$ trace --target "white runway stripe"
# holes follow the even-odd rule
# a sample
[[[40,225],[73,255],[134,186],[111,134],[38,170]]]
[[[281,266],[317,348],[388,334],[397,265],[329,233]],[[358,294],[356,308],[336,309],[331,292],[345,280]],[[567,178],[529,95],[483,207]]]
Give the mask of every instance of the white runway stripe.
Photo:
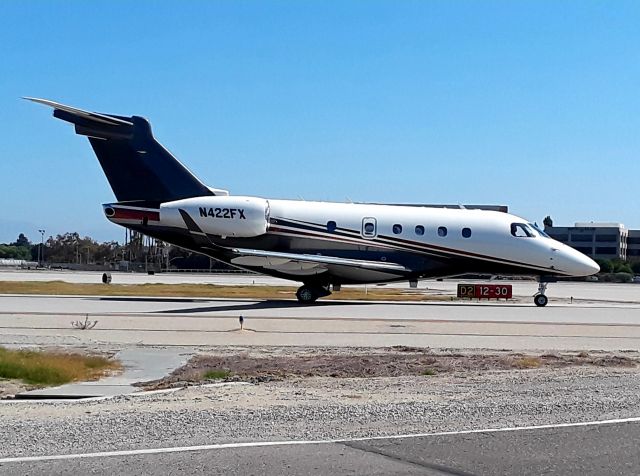
[[[131,456],[155,454],[188,452],[227,449],[285,446],[331,444],[335,444],[355,442],[404,439],[462,435],[468,434],[510,432],[533,430],[584,427],[640,422],[640,417],[633,417],[629,418],[571,423],[483,429],[412,434],[344,439],[322,440],[275,441],[259,442],[229,443],[205,445],[114,451],[88,453],[0,458],[0,464],[50,461],[95,458],[121,456]]]

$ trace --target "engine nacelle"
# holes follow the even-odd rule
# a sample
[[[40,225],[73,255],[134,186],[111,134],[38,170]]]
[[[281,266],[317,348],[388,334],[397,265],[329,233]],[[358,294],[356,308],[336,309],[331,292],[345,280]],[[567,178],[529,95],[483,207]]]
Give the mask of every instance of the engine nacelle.
[[[243,237],[255,237],[266,233],[269,219],[269,204],[267,200],[254,197],[228,196],[208,196],[184,199],[160,204],[160,223],[164,225],[186,228],[187,226],[180,210],[186,212],[205,233],[220,236]]]

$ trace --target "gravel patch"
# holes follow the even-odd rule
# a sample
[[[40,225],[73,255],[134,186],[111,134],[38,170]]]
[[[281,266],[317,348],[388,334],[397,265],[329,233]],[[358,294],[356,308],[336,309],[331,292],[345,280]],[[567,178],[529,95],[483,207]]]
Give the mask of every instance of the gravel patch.
[[[184,365],[162,379],[138,384],[148,390],[193,385],[207,380],[246,381],[257,383],[289,378],[306,377],[360,378],[420,376],[429,376],[443,374],[475,373],[497,370],[545,368],[559,368],[571,366],[636,367],[640,361],[638,353],[616,354],[601,352],[527,353],[504,351],[448,351],[402,346],[376,349],[329,349],[305,348],[291,349],[287,354],[267,354],[262,351],[254,352],[246,351],[238,353],[220,352],[196,355]]]
[[[574,422],[640,416],[640,374],[637,368],[565,367],[522,370],[473,372],[427,376],[360,378],[294,378],[251,385],[234,385],[211,387],[190,387],[170,393],[118,397],[110,400],[63,402],[0,402],[0,456],[7,457],[208,444],[237,441],[346,438],[498,427]]]

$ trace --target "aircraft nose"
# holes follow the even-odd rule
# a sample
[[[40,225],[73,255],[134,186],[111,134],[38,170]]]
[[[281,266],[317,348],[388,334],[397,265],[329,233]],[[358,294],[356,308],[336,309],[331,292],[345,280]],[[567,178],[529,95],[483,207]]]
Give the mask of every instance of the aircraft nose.
[[[564,270],[574,276],[589,276],[598,273],[600,269],[599,265],[594,260],[580,252],[566,245],[563,250],[564,258]]]
[[[589,276],[598,273],[600,270],[600,266],[592,259],[586,255],[582,255],[581,258],[576,265],[576,276]]]

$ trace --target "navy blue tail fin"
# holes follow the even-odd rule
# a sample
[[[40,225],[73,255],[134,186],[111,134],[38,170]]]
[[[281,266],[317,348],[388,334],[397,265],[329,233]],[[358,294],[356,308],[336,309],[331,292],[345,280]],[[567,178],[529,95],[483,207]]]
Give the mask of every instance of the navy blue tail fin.
[[[74,124],[76,133],[87,136],[118,201],[141,201],[157,203],[206,195],[216,194],[201,182],[160,144],[154,138],[148,120],[137,116],[128,117],[95,113],[91,113],[43,99],[25,98],[54,108],[53,116]]]

